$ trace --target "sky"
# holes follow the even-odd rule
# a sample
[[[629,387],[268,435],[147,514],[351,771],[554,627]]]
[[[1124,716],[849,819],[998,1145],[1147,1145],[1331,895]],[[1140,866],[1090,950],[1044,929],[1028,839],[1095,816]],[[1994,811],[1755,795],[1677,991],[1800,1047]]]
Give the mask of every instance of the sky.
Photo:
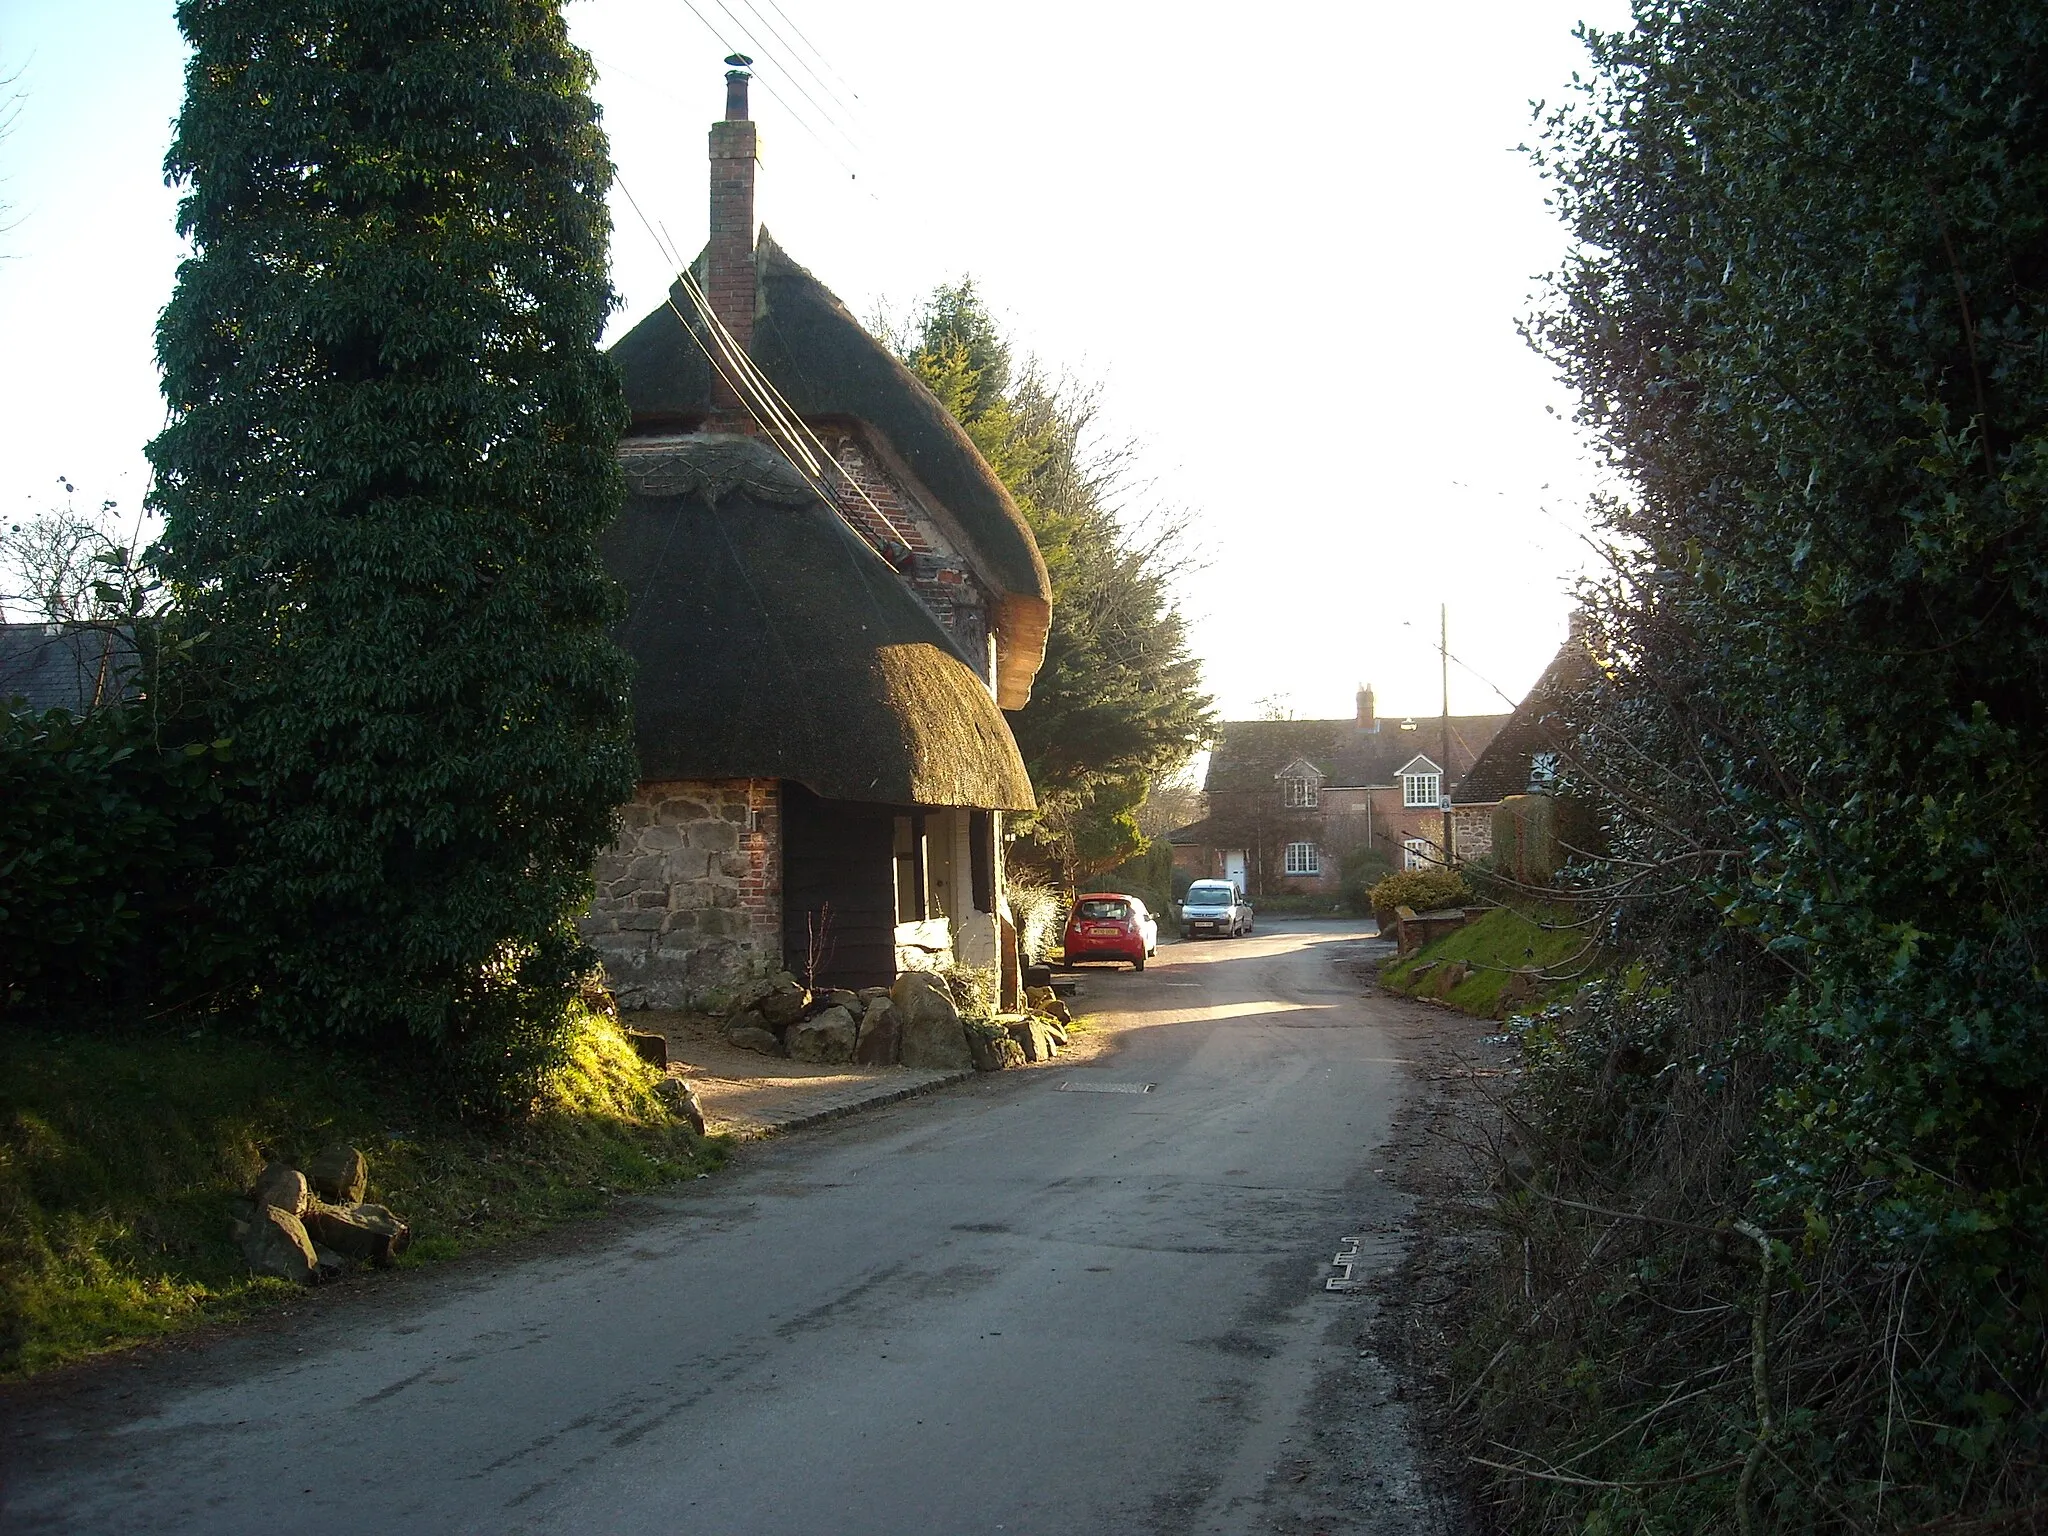
[[[757,58],[761,222],[857,314],[904,313],[935,286],[971,275],[1023,352],[1097,390],[1105,438],[1135,445],[1129,516],[1179,522],[1202,560],[1180,595],[1212,694],[1228,719],[1279,707],[1301,717],[1349,715],[1357,685],[1373,683],[1382,715],[1422,715],[1439,709],[1438,606],[1449,607],[1452,711],[1501,711],[1529,687],[1563,638],[1597,469],[1569,423],[1572,401],[1516,331],[1566,244],[1525,155],[1533,100],[1559,100],[1583,58],[1573,25],[1623,26],[1626,0],[1472,0],[1455,10],[1392,0],[1240,7],[1045,0],[1025,8],[892,0],[571,0],[571,33],[593,56],[620,184],[678,248],[693,254],[704,238],[707,124],[723,112],[723,54],[733,45]],[[0,67],[15,109],[0,155],[0,518],[74,503],[137,518],[148,478],[141,448],[162,424],[152,332],[183,252],[161,166],[180,102],[185,51],[166,0],[0,0]],[[658,303],[673,274],[636,212],[614,189],[615,335]]]

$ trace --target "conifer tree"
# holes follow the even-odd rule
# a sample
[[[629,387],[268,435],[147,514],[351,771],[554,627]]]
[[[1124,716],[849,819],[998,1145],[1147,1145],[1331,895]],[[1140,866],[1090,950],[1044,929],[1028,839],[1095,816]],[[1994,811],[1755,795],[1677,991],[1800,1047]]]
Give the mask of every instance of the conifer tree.
[[[192,249],[158,329],[170,422],[151,448],[166,529],[157,555],[195,632],[213,726],[233,740],[255,792],[240,856],[213,894],[252,941],[262,1013],[290,1034],[412,1041],[437,1055],[470,1102],[509,1108],[530,1097],[560,1046],[560,1020],[585,955],[571,925],[633,779],[624,660],[605,633],[617,602],[594,543],[621,499],[614,447],[625,416],[620,387],[597,342],[614,298],[606,273],[608,155],[584,55],[569,44],[557,0],[182,0],[177,18],[193,50],[168,175],[185,186],[179,224]]]

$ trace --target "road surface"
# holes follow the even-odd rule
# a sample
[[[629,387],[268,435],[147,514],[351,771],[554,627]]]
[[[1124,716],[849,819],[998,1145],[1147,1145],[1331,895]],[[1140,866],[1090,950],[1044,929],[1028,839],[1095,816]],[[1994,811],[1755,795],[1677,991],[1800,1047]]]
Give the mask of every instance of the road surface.
[[[1363,1238],[1360,1278],[1395,1259],[1408,1204],[1375,1170],[1405,1079],[1377,1010],[1342,964],[1365,934],[1352,925],[1265,923],[1252,939],[1166,945],[1146,974],[1090,972],[1083,1007],[1106,1012],[1114,1047],[1088,1063],[1001,1075],[742,1153],[734,1166],[603,1229],[504,1261],[416,1272],[311,1302],[291,1324],[102,1369],[0,1432],[0,1530],[95,1532],[835,1533],[1432,1532],[1444,1521],[1418,1480],[1397,1391],[1363,1342],[1373,1300],[1325,1287],[1342,1239]]]

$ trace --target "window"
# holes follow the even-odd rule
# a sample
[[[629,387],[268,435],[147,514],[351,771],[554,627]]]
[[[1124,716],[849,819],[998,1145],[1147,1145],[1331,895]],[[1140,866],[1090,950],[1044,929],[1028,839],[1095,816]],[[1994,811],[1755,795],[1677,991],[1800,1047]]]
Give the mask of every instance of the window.
[[[1436,772],[1416,772],[1402,775],[1403,805],[1408,808],[1436,808],[1440,803],[1441,775]]]
[[[1287,875],[1320,875],[1319,846],[1310,842],[1293,842],[1286,845],[1284,869]]]
[[[1283,806],[1287,808],[1313,808],[1318,806],[1318,784],[1314,778],[1303,775],[1288,775],[1282,779]]]
[[[1529,781],[1531,788],[1554,785],[1558,777],[1559,763],[1558,754],[1553,751],[1543,751],[1535,754],[1532,760]]]
[[[1436,867],[1440,861],[1436,858],[1434,844],[1426,838],[1414,837],[1403,841],[1403,868],[1408,871],[1421,870]]]
[[[1078,904],[1075,915],[1078,919],[1093,920],[1129,920],[1132,915],[1131,903],[1118,899],[1087,899]]]

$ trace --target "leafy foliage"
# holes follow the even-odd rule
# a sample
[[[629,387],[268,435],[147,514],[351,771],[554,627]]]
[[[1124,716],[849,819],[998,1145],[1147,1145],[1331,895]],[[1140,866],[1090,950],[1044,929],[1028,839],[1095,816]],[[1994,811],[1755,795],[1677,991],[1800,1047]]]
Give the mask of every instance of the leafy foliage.
[[[261,938],[263,1014],[287,1034],[411,1039],[456,1064],[480,1107],[523,1103],[559,1053],[558,1030],[583,955],[570,923],[632,781],[624,660],[604,633],[617,602],[594,547],[622,494],[613,455],[624,412],[618,381],[596,344],[614,298],[606,278],[608,162],[584,56],[569,44],[554,0],[464,0],[428,7],[392,0],[183,0],[177,16],[193,51],[169,173],[186,185],[179,227],[193,245],[157,334],[172,422],[151,447],[166,530],[158,553],[199,649],[217,733],[232,737],[256,789],[240,857],[213,893],[231,920]]]
[[[1036,537],[1052,583],[1053,615],[1046,656],[1028,704],[1009,718],[1041,805],[1024,834],[1069,885],[1115,867],[1146,846],[1136,816],[1150,785],[1185,764],[1207,734],[1213,719],[1172,593],[1182,562],[1176,527],[1135,535],[1118,516],[1126,451],[1095,445],[1093,396],[1049,381],[1032,365],[1021,370],[971,281],[937,289],[897,348],[963,427],[1013,496]]]
[[[1368,890],[1367,899],[1374,912],[1391,914],[1397,907],[1406,906],[1416,913],[1464,905],[1472,900],[1472,893],[1462,876],[1455,871],[1437,868],[1402,871],[1385,876]]]
[[[226,741],[164,747],[146,710],[108,708],[78,718],[58,709],[41,716],[15,711],[0,722],[0,854],[0,1012],[10,1019],[89,1016],[124,1000],[169,996],[209,974],[222,936],[192,896],[222,855],[224,780],[232,773]]]
[[[1579,99],[1549,119],[1545,159],[1578,247],[1534,333],[1582,398],[1581,417],[1631,490],[1605,507],[1615,567],[1588,599],[1607,674],[1583,722],[1577,764],[1651,764],[1611,791],[1615,945],[1638,963],[1537,1029],[1530,1120],[1548,1165],[1515,1249],[1516,1283],[1534,1304],[1503,1306],[1498,1383],[1580,1370],[1586,1390],[1532,1413],[1528,1394],[1493,1387],[1493,1431],[1587,1481],[1516,1484],[1531,1529],[1600,1512],[1601,1529],[1697,1529],[1708,1508],[1773,1529],[1872,1529],[2036,1499],[2048,1390],[2039,1320],[2048,1301],[2048,1181],[2040,1133],[2048,1053],[2048,566],[2048,11],[2036,0],[1844,6],[1821,0],[1644,0],[1633,33],[1588,35],[1595,67]],[[1768,1250],[1712,1237],[1741,1217],[1777,1235]],[[1654,1406],[1682,1380],[1709,1387],[1675,1413]]]

